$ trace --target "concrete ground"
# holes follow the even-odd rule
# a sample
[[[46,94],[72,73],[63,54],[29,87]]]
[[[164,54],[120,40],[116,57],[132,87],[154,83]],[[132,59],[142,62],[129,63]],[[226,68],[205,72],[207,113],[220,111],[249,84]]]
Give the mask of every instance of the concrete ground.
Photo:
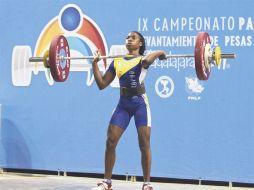
[[[26,174],[4,173],[0,173],[0,190],[89,190],[96,185],[96,183],[100,181],[100,179],[79,177],[62,176],[42,175]],[[254,190],[254,188],[234,187],[217,186],[201,185],[182,184],[170,183],[152,183],[155,190]],[[141,190],[142,182],[135,182],[119,180],[113,180],[113,190]]]

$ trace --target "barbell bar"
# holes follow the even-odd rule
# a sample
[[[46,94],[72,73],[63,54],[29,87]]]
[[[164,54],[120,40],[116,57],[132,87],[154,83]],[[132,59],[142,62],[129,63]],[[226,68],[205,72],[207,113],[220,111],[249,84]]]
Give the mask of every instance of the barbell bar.
[[[92,59],[95,57],[91,56],[74,56],[70,57],[59,57],[60,60],[79,60],[88,59]],[[171,55],[166,55],[167,60],[168,59],[173,58],[193,58],[196,56],[192,54],[169,54]],[[29,62],[41,62],[45,61],[45,58],[43,57],[30,57],[29,60]],[[221,54],[221,58],[224,59],[232,59],[236,58],[236,54],[232,54],[226,53],[228,54],[223,53],[225,54]],[[107,56],[100,56],[101,59],[109,59],[121,57],[125,57],[127,55],[109,55]]]

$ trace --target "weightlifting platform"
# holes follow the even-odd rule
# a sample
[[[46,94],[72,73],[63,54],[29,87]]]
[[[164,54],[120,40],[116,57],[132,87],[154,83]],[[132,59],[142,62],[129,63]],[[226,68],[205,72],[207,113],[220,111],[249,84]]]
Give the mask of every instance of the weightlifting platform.
[[[96,178],[64,176],[44,175],[38,174],[2,173],[0,173],[0,190],[89,190],[96,185],[96,183],[100,181],[100,179]],[[155,190],[253,190],[254,188],[244,187],[218,186],[191,184],[164,183],[152,183]],[[142,182],[136,182],[121,180],[113,180],[113,190],[141,190]]]

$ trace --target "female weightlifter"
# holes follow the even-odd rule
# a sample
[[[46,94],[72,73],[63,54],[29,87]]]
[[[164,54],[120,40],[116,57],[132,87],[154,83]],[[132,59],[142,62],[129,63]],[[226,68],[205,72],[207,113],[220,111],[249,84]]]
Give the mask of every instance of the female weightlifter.
[[[153,189],[150,183],[151,159],[150,134],[151,132],[151,114],[144,84],[144,80],[149,67],[157,58],[160,60],[166,59],[166,52],[162,51],[156,51],[147,55],[144,55],[145,49],[145,39],[139,32],[133,31],[128,34],[126,38],[126,47],[128,51],[127,55],[124,57],[115,58],[110,65],[104,75],[101,74],[98,67],[98,61],[100,61],[100,53],[98,49],[94,54],[92,66],[95,80],[99,89],[101,90],[105,88],[114,80],[115,76],[119,77],[120,89],[120,98],[117,106],[110,120],[107,133],[105,156],[105,167],[104,180],[96,186],[93,190],[112,190],[112,184],[111,180],[113,167],[115,162],[116,154],[116,147],[120,138],[127,127],[132,117],[134,116],[135,123],[138,135],[139,146],[141,153],[141,159],[144,182],[141,190],[153,190]]]

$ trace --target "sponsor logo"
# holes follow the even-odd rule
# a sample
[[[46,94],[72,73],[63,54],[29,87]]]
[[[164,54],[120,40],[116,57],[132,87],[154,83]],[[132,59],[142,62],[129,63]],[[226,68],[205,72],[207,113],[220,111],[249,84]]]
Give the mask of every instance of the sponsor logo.
[[[202,82],[197,79],[199,78],[190,76],[189,77],[185,77],[185,88],[187,93],[189,94],[188,99],[188,100],[192,100],[197,101],[201,99],[201,96],[200,95],[204,90],[205,89]]]
[[[160,96],[162,98],[168,98],[173,94],[174,90],[174,83],[172,79],[168,76],[163,76],[159,77],[156,81],[155,86],[155,90],[158,96]]]

